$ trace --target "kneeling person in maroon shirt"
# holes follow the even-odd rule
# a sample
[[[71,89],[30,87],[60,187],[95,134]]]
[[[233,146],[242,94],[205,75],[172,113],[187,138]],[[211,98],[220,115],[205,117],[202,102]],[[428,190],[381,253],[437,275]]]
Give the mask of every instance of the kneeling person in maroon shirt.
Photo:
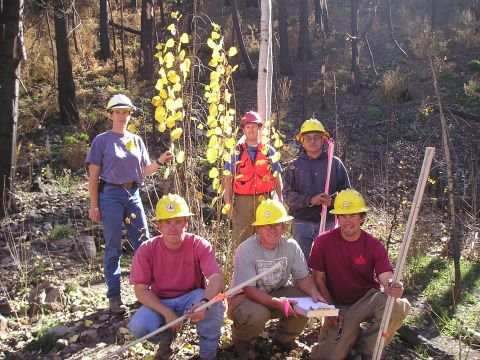
[[[340,310],[340,317],[327,317],[320,331],[318,342],[312,349],[311,358],[317,360],[321,359],[336,360],[345,359],[354,343],[358,344],[362,359],[372,357],[388,294],[396,298],[388,329],[387,342],[391,340],[395,332],[402,324],[410,309],[409,301],[401,298],[403,291],[403,283],[392,284],[393,271],[385,249],[381,242],[361,229],[368,210],[362,196],[352,188],[340,192],[335,200],[334,208],[330,213],[338,215],[339,228],[323,233],[315,240],[308,263],[313,272],[313,277],[323,297],[331,304],[335,304]],[[361,329],[359,325],[365,321],[369,325],[357,341]],[[380,290],[380,284],[384,290]]]

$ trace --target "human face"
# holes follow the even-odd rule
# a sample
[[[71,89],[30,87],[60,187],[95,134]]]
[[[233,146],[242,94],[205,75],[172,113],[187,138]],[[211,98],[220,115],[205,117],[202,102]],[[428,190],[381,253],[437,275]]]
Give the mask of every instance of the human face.
[[[258,142],[259,130],[260,128],[258,124],[254,123],[247,123],[242,129],[244,134],[246,138],[246,142],[250,145],[256,145]]]
[[[284,223],[276,223],[278,224],[265,225],[257,226],[256,229],[261,245],[266,249],[270,250],[275,249],[278,245],[280,239],[284,229]]]
[[[124,109],[120,108],[118,109],[113,109],[111,113],[112,124],[112,128],[114,132],[116,132],[123,133],[125,130],[130,119],[132,111],[129,109]]]
[[[339,225],[341,232],[343,238],[348,241],[355,241],[359,239],[361,234],[361,226],[363,222],[363,216],[358,213],[356,214],[350,214],[338,215],[338,219]]]
[[[315,158],[319,156],[321,154],[322,150],[322,146],[325,140],[325,138],[323,134],[319,132],[312,132],[314,133],[309,133],[302,135],[302,145],[306,152],[309,157]]]
[[[183,240],[185,235],[188,224],[186,217],[178,217],[176,218],[159,220],[157,227],[162,235],[167,248],[174,249],[178,248]]]

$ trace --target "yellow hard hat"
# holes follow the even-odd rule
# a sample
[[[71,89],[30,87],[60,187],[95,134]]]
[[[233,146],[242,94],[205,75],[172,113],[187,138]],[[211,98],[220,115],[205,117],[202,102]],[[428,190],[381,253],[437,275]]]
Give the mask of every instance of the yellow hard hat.
[[[131,100],[126,96],[122,94],[117,94],[113,96],[112,96],[108,102],[106,107],[107,111],[111,111],[114,109],[129,109],[133,111],[137,108],[133,105]]]
[[[309,132],[320,132],[324,134],[325,136],[329,137],[329,134],[325,129],[322,123],[316,119],[311,118],[305,121],[302,125],[300,131],[296,136],[297,141],[301,141],[302,135]]]
[[[329,212],[332,214],[354,214],[366,212],[370,210],[366,205],[364,199],[361,194],[357,191],[353,189],[346,189],[339,192],[335,199],[334,205],[334,209]]]
[[[268,199],[261,202],[258,206],[256,210],[256,221],[251,224],[253,226],[267,225],[286,222],[293,219],[293,217],[288,215],[286,210],[283,204],[277,200]]]
[[[174,194],[169,194],[163,196],[157,203],[155,213],[155,220],[169,219],[173,218],[190,216],[193,215],[190,211],[188,206],[186,202],[183,198],[178,195]]]

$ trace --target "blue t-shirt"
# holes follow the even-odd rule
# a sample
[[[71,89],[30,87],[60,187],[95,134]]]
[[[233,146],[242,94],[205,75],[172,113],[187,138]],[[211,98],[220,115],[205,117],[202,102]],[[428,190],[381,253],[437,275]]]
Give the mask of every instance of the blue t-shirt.
[[[233,154],[230,162],[224,162],[224,169],[230,171],[233,175],[235,172],[236,163],[239,161],[240,151],[240,146],[242,145],[237,145]],[[246,144],[246,150],[252,163],[254,163],[256,156],[258,146],[254,146]],[[282,171],[282,169],[279,161],[275,162],[271,162],[272,174],[276,172],[276,171],[280,174]],[[267,148],[268,146],[267,157],[271,159],[271,158],[276,152],[272,146],[268,145],[262,145]]]
[[[96,136],[92,143],[85,162],[88,166],[91,163],[100,166],[100,178],[109,183],[117,184],[121,184],[134,181],[139,184],[143,183],[142,167],[149,165],[151,163],[143,140],[137,135],[127,131],[123,134],[117,134],[112,131],[108,131]]]

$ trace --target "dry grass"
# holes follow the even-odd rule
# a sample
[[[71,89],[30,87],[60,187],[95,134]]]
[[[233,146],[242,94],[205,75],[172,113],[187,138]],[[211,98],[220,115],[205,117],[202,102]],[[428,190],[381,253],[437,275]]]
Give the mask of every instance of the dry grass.
[[[383,76],[379,88],[376,92],[376,96],[381,99],[388,102],[402,102],[407,101],[411,99],[410,86],[408,75],[404,74],[398,69],[387,71]]]

